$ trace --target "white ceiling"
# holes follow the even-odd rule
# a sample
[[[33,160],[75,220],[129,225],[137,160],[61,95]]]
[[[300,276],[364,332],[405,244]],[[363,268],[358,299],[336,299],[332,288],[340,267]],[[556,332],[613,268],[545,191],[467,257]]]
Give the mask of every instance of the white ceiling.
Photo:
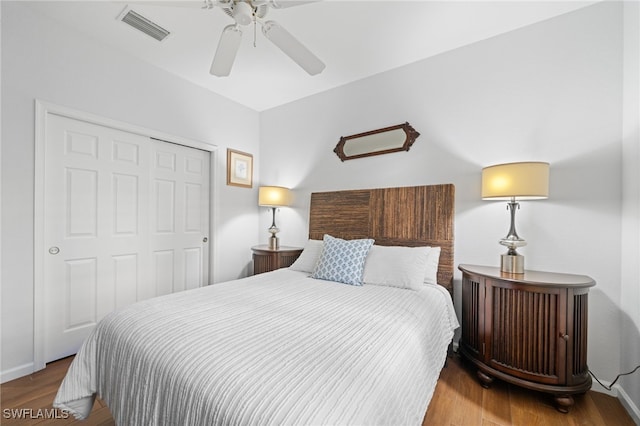
[[[229,77],[214,77],[208,73],[221,30],[234,21],[217,7],[211,10],[153,5],[138,1],[130,7],[170,31],[171,35],[161,43],[115,19],[128,3],[107,1],[29,2],[29,6],[87,35],[255,110],[261,111],[417,61],[459,47],[587,6],[596,1],[522,1],[518,0],[486,1],[333,1],[329,0],[283,9],[271,9],[267,18],[278,22],[325,62],[327,68],[319,75],[309,76],[261,34],[259,27],[254,48],[252,27],[245,28],[241,47]]]

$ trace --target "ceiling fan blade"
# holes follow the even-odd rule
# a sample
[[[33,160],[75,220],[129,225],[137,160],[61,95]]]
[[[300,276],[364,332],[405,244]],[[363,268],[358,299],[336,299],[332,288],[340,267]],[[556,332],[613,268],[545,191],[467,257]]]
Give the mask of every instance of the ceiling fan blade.
[[[215,2],[204,0],[169,0],[165,1],[161,0],[133,0],[131,1],[122,1],[122,3],[141,5],[161,6],[170,7],[177,7],[194,8],[203,9],[212,8]]]
[[[295,6],[304,5],[310,3],[314,3],[322,0],[269,0],[268,2],[271,7],[278,9],[286,8]]]
[[[238,26],[234,24],[231,24],[224,28],[220,38],[210,70],[210,74],[220,77],[228,76],[230,72],[240,45],[242,32]]]
[[[266,38],[270,40],[288,56],[308,73],[311,75],[319,74],[325,68],[325,64],[300,42],[287,31],[274,21],[266,21],[262,27],[262,31]]]

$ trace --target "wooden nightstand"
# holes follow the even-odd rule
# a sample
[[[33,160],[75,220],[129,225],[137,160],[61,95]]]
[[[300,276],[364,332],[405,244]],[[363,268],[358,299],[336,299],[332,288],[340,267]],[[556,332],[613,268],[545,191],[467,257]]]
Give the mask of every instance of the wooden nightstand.
[[[596,283],[588,276],[530,271],[520,274],[503,273],[496,267],[469,265],[458,265],[463,274],[462,287],[462,335],[459,348],[461,355],[476,365],[482,386],[488,387],[495,378],[530,389],[554,394],[557,410],[566,413],[573,404],[572,394],[583,393],[590,389],[592,381],[587,368],[587,329],[588,289]]]
[[[296,247],[291,247],[283,246],[275,250],[269,249],[268,245],[259,245],[251,248],[253,252],[254,275],[275,270],[281,268],[289,267],[299,256],[303,249]]]

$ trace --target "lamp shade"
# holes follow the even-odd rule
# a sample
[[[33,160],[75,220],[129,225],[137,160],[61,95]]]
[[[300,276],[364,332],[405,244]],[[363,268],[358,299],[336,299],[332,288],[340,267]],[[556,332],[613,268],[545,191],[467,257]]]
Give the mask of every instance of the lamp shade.
[[[259,188],[259,206],[274,207],[281,207],[290,205],[291,199],[291,192],[288,188],[276,186],[264,186]]]
[[[549,164],[545,162],[519,162],[496,165],[487,167],[482,170],[482,200],[508,200],[512,199],[527,200],[544,199],[548,198],[549,182]]]

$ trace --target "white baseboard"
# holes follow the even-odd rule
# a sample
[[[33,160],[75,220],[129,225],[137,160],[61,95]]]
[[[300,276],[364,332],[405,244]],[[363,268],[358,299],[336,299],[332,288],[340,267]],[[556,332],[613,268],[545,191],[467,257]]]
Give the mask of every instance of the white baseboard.
[[[34,363],[29,363],[4,371],[0,372],[0,383],[5,383],[12,380],[28,375],[34,372]]]
[[[597,382],[594,381],[591,388],[592,391],[599,392],[617,398],[636,424],[640,425],[640,410],[631,398],[619,384],[615,384],[612,388],[609,382],[602,382],[606,386],[611,387],[611,391],[605,388]]]
[[[615,386],[610,390],[607,389],[594,380],[592,384],[592,386],[590,390],[608,395],[614,397],[618,398],[618,389],[617,391],[618,386],[617,385]],[[603,381],[602,384],[608,387],[611,387],[611,383]]]
[[[614,387],[618,393],[618,399],[636,424],[640,426],[640,410],[639,408],[621,386],[615,384]]]

